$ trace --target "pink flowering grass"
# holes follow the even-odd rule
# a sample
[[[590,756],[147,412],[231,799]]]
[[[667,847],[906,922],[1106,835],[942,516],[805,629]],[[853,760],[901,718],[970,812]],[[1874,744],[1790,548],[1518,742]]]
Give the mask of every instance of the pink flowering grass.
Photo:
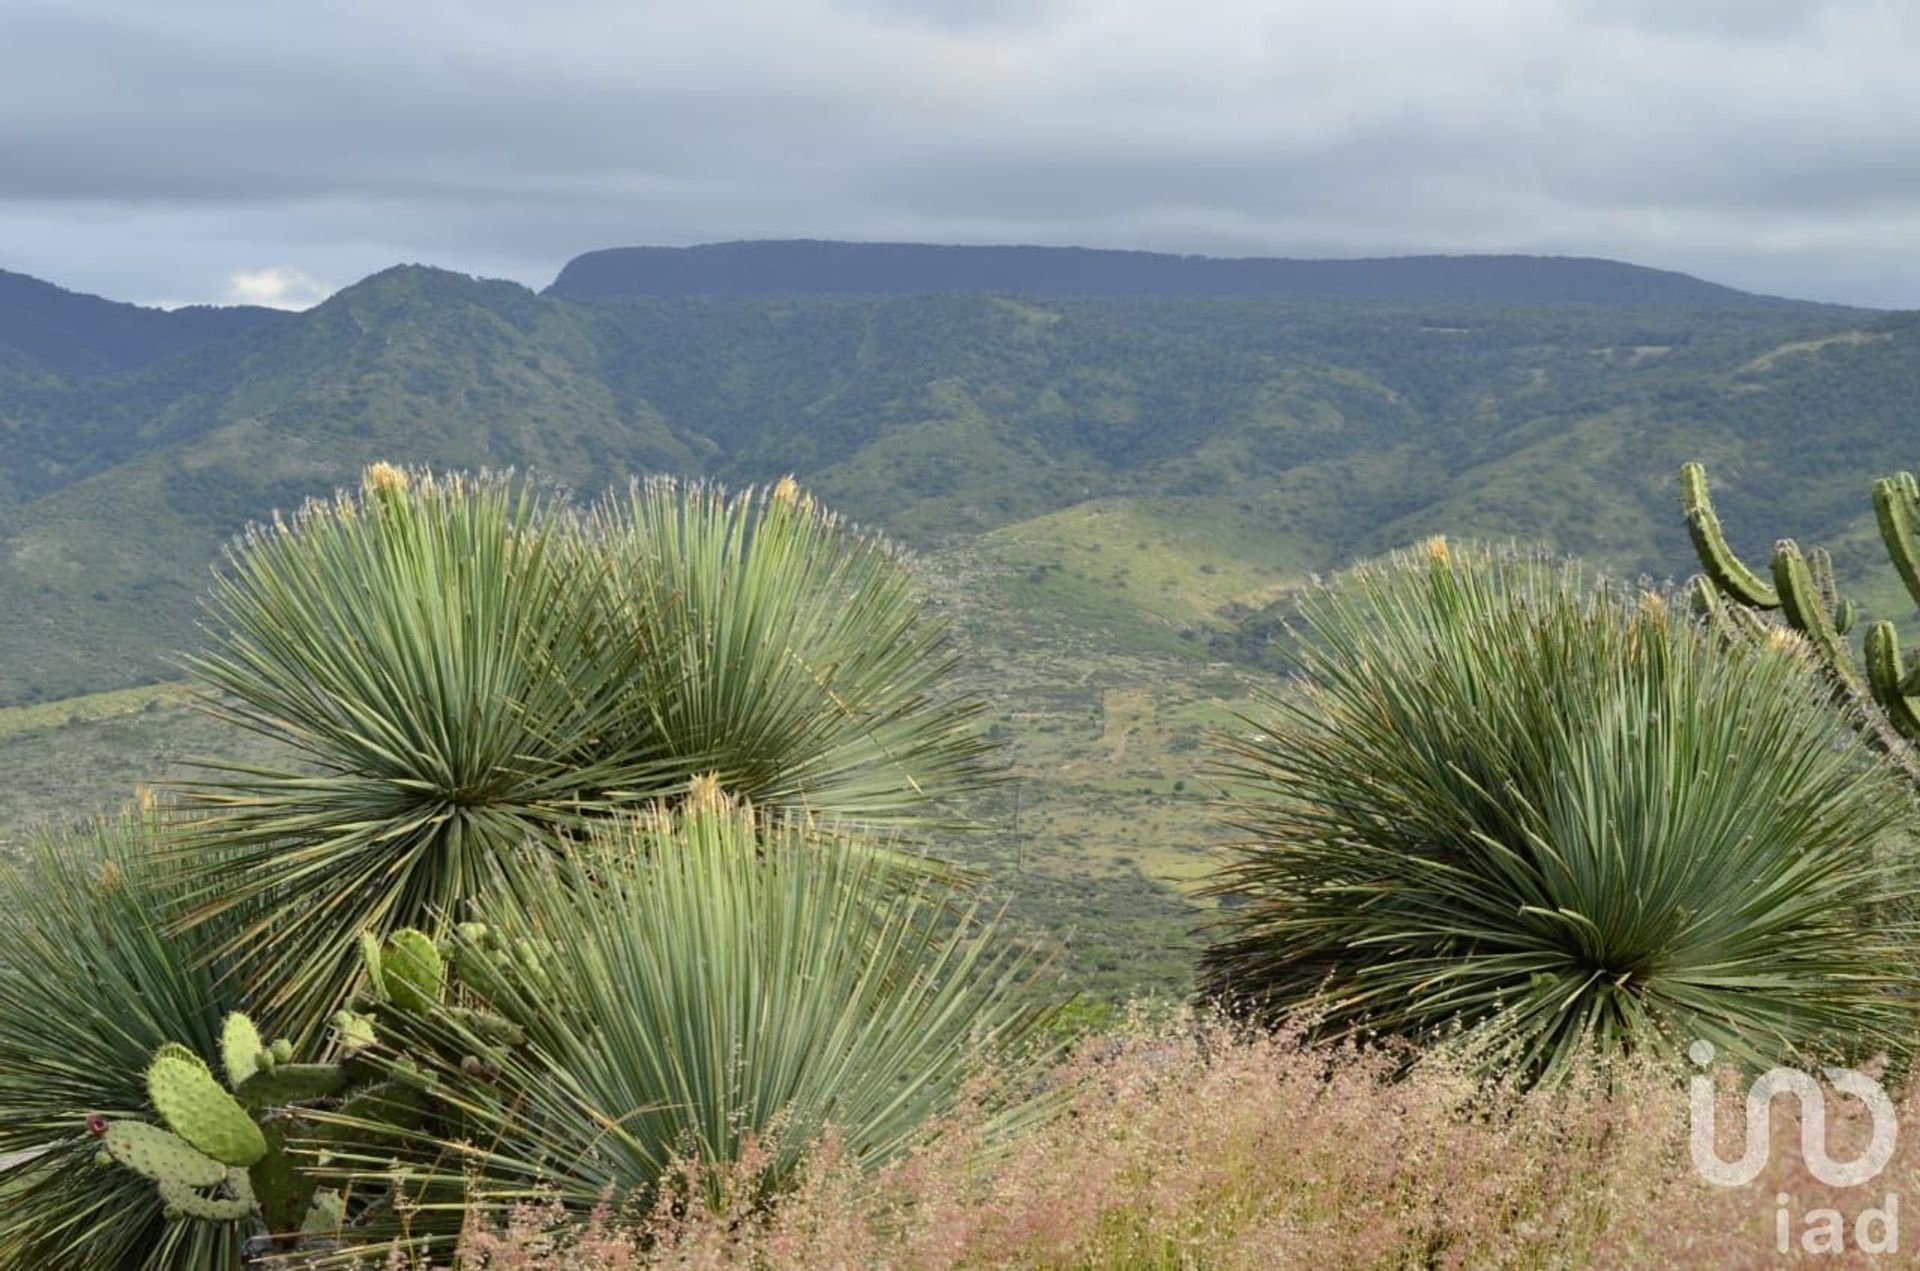
[[[1698,1178],[1689,1158],[1685,1073],[1636,1066],[1579,1074],[1548,1090],[1490,1086],[1432,1056],[1311,1045],[1293,1034],[1248,1039],[1214,1023],[1136,1030],[1086,1046],[1054,1074],[1065,1100],[1058,1118],[1008,1145],[989,1147],[980,1117],[964,1109],[934,1128],[917,1153],[877,1173],[862,1174],[829,1139],[814,1152],[795,1190],[770,1207],[744,1213],[700,1198],[739,1190],[688,1162],[652,1212],[623,1215],[604,1209],[582,1225],[555,1207],[527,1206],[503,1225],[467,1231],[462,1271],[626,1271],[630,1268],[1087,1268],[1651,1268],[1886,1265],[1896,1260],[1854,1251],[1852,1225],[1861,1208],[1905,1190],[1920,1212],[1920,1154],[1903,1150],[1879,1179],[1855,1189],[1825,1189],[1804,1171],[1790,1102],[1776,1102],[1772,1165],[1748,1187],[1716,1188]],[[1824,1206],[1845,1213],[1847,1252],[1814,1256],[1800,1247],[1804,1213]],[[1850,1159],[1867,1139],[1863,1109],[1833,1095],[1829,1138],[1835,1158]],[[1721,1153],[1738,1156],[1744,1079],[1721,1081]],[[1790,1252],[1777,1252],[1777,1193],[1790,1195]],[[734,1170],[745,1180],[758,1168],[752,1152]]]

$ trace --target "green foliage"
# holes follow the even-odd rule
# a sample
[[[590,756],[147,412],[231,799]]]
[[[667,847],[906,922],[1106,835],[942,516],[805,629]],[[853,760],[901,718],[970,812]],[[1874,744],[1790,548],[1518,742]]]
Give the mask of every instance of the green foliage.
[[[192,1147],[226,1166],[240,1168],[251,1166],[267,1153],[265,1138],[244,1107],[216,1081],[207,1065],[196,1057],[164,1052],[155,1058],[148,1070],[148,1088],[151,1101],[163,1119]]]
[[[422,1011],[429,1009],[444,997],[446,985],[446,966],[430,937],[416,929],[401,929],[388,937],[380,954],[372,980],[376,992],[403,1010]]]
[[[90,1119],[88,1128],[100,1136],[100,1165],[117,1164],[152,1182],[168,1220],[213,1225],[217,1231],[241,1223],[252,1241],[285,1241],[321,1231],[320,1219],[346,1213],[339,1197],[321,1197],[315,1181],[289,1153],[289,1136],[300,1122],[296,1105],[335,1095],[347,1085],[344,1071],[334,1064],[290,1065],[291,1046],[283,1040],[263,1047],[251,1018],[237,1011],[228,1016],[220,1035],[233,1093],[221,1087],[206,1064],[190,1049],[174,1041],[161,1045],[148,1068],[147,1082],[152,1104],[168,1128],[130,1120]],[[331,1235],[340,1222],[324,1228]]]
[[[631,646],[609,641],[594,607],[595,579],[575,576],[563,556],[568,517],[553,500],[510,480],[417,477],[376,466],[361,497],[311,505],[292,523],[257,528],[236,548],[211,600],[212,644],[189,664],[213,697],[210,707],[236,725],[284,744],[293,763],[215,767],[187,788],[197,813],[184,842],[209,894],[198,918],[234,912],[248,921],[231,950],[249,960],[252,982],[273,987],[260,1003],[283,1031],[309,1037],[346,996],[357,932],[405,926],[494,887],[498,858],[528,842],[553,843],[618,801],[609,790],[648,783],[636,755],[592,741],[608,731],[609,688],[632,666]]]
[[[391,1187],[363,1186],[353,1213],[345,1194],[320,1190],[313,1162],[340,1151],[377,1148],[404,1133],[462,1134],[457,1101],[432,1117],[421,1096],[433,1081],[414,1056],[387,1052],[385,1066],[370,1060],[380,1040],[369,1020],[343,1009],[335,1041],[341,1063],[292,1063],[293,1047],[285,1038],[265,1046],[251,1018],[234,1011],[219,1030],[232,1093],[218,1085],[208,1065],[186,1046],[170,1041],[159,1046],[147,1070],[148,1094],[166,1129],[135,1121],[89,1117],[88,1129],[99,1136],[102,1166],[117,1164],[152,1182],[168,1220],[222,1225],[245,1222],[256,1243],[304,1256],[314,1251],[308,1236],[333,1244],[348,1225],[392,1207]],[[424,933],[413,928],[364,945],[375,1008],[391,1018],[410,1019],[439,1011],[448,988],[445,959]],[[521,1033],[506,1020],[470,1008],[452,1007],[448,1015],[494,1044],[516,1044]],[[356,1122],[373,1130],[350,1138],[340,1126]],[[337,1110],[343,1121],[315,1124],[314,1117]]]
[[[11,1024],[0,1032],[0,1155],[22,1155],[0,1173],[0,1266],[172,1270],[183,1266],[216,1271],[238,1267],[246,1234],[237,1223],[169,1222],[163,1197],[137,1174],[94,1165],[99,1143],[85,1129],[89,1117],[131,1121],[147,1113],[147,1065],[157,1049],[183,1041],[187,1055],[217,1054],[223,1005],[233,988],[189,940],[166,930],[165,917],[177,911],[183,887],[170,869],[154,856],[155,826],[145,818],[128,818],[46,838],[0,866],[0,1013]],[[209,1162],[224,1179],[227,1167]]]
[[[499,891],[503,861],[526,848],[564,850],[593,821],[665,793],[710,769],[767,803],[866,819],[925,820],[941,800],[983,781],[987,747],[967,727],[976,707],[940,694],[953,662],[941,625],[922,614],[906,573],[879,542],[852,533],[792,487],[729,498],[710,488],[648,482],[586,524],[563,505],[511,480],[442,478],[375,465],[361,495],[309,506],[294,523],[252,530],[213,595],[212,649],[190,661],[224,718],[285,745],[295,763],[219,765],[187,787],[197,815],[183,829],[186,851],[208,894],[195,916],[245,915],[248,925],[231,946],[287,1032],[309,1037],[346,996],[357,932],[439,922],[464,900]],[[399,949],[389,970],[395,995],[430,996],[435,970],[417,950]]]
[[[524,1044],[503,1048],[452,1006],[382,1022],[396,1054],[426,1058],[417,1074],[463,1111],[465,1143],[429,1132],[410,1136],[403,1184],[418,1207],[408,1219],[355,1227],[350,1237],[376,1248],[391,1236],[446,1244],[468,1206],[495,1212],[542,1189],[582,1216],[604,1201],[646,1204],[676,1157],[723,1165],[760,1152],[757,1185],[768,1190],[785,1184],[804,1152],[830,1129],[853,1160],[878,1163],[908,1149],[926,1118],[954,1105],[985,1064],[1013,1060],[1046,1017],[1011,1000],[1036,970],[1028,955],[998,945],[994,927],[894,857],[788,819],[762,820],[729,806],[709,789],[699,800],[603,831],[566,858],[525,858],[512,866],[525,907],[495,899],[487,926],[463,925],[450,941],[455,966],[490,965],[487,1005],[525,1030]],[[345,1151],[329,1172],[351,1186],[383,1185],[394,1176],[391,1150]],[[385,1133],[381,1123],[333,1117],[348,1132]]]
[[[223,540],[247,524],[352,480],[362,465],[388,455],[448,469],[523,467],[596,493],[641,472],[672,472],[745,486],[792,472],[843,512],[922,547],[1032,519],[1102,496],[1217,499],[1209,520],[1230,520],[1239,501],[1270,496],[1281,518],[1232,544],[1223,571],[1284,535],[1284,559],[1322,570],[1434,529],[1542,537],[1618,568],[1658,569],[1679,549],[1680,531],[1661,515],[1658,479],[1692,452],[1738,459],[1754,485],[1727,513],[1732,526],[1763,509],[1829,533],[1842,505],[1794,477],[1812,450],[1870,468],[1899,453],[1916,387],[1915,332],[1888,331],[1850,343],[1871,315],[1813,308],[1744,311],[1254,299],[1013,301],[980,295],[570,301],[413,267],[373,277],[255,339],[85,383],[0,384],[8,441],[0,456],[0,658],[0,703],[46,700],[166,675],[173,651],[196,640],[194,601]]]
[[[1484,1063],[1552,1076],[1584,1051],[1675,1050],[1703,1037],[1729,1055],[1765,1063],[1791,1053],[1900,1054],[1912,1045],[1917,968],[1908,905],[1916,881],[1910,855],[1887,841],[1909,804],[1893,772],[1853,740],[1798,643],[1727,646],[1650,594],[1636,603],[1533,558],[1451,552],[1437,539],[1425,555],[1365,568],[1303,604],[1302,693],[1270,702],[1253,735],[1226,738],[1223,774],[1249,791],[1233,812],[1247,838],[1213,888],[1226,906],[1203,968],[1206,994],[1266,1022],[1301,1009],[1336,1033],[1372,1028],[1435,1042],[1454,1037]]]
[[[616,608],[610,626],[631,635],[648,653],[632,675],[619,717],[628,727],[643,726],[665,746],[677,786],[696,773],[713,771],[724,787],[766,809],[802,810],[869,823],[960,819],[946,799],[982,785],[991,745],[973,734],[978,703],[953,698],[946,686],[958,661],[943,625],[923,612],[912,577],[882,541],[853,530],[786,478],[773,487],[730,497],[717,487],[648,480],[599,506],[593,539],[610,553]]]

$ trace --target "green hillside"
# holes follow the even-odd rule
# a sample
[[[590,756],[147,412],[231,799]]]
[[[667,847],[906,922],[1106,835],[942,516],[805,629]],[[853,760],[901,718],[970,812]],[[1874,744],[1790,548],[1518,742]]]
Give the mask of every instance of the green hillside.
[[[0,374],[0,612],[0,703],[40,701],[167,676],[166,652],[193,640],[193,602],[222,541],[246,522],[325,491],[377,457],[464,467],[521,465],[589,491],[647,469],[750,482],[793,472],[848,514],[926,547],[987,535],[980,549],[1021,569],[1034,602],[1117,626],[1134,644],[1171,650],[1269,598],[1262,589],[1432,530],[1539,536],[1626,569],[1667,570],[1684,561],[1665,490],[1672,463],[1701,451],[1737,484],[1724,503],[1736,533],[1758,508],[1815,534],[1843,527],[1864,478],[1902,460],[1902,405],[1915,374],[1910,329],[1868,330],[1879,316],[1811,307],[1639,308],[1222,298],[1020,300],[980,295],[566,300],[417,266],[370,277],[307,314],[117,376],[70,380],[43,369]],[[1815,449],[1826,456],[1824,485],[1803,486],[1789,476]],[[1137,525],[1090,526],[1103,509]]]
[[[0,361],[0,840],[116,803],[196,755],[245,753],[247,743],[191,711],[172,681],[174,651],[194,646],[196,602],[227,535],[348,480],[375,458],[463,468],[525,466],[584,491],[658,469],[745,483],[792,472],[836,506],[916,547],[929,597],[957,621],[967,685],[985,699],[1017,780],[969,808],[983,829],[946,848],[985,867],[1017,920],[1065,939],[1071,975],[1099,995],[1181,987],[1198,906],[1186,895],[1217,835],[1200,775],[1204,742],[1282,668],[1270,641],[1293,589],[1316,574],[1429,533],[1544,540],[1622,573],[1685,574],[1691,565],[1671,483],[1680,460],[1706,457],[1732,537],[1754,556],[1780,533],[1830,543],[1864,601],[1896,602],[1867,521],[1866,485],[1874,474],[1911,463],[1909,413],[1920,396],[1920,325],[1900,317],[1792,306],[1688,309],[1214,298],[1019,299],[981,295],[563,299],[414,266],[379,274],[305,315],[120,374],[71,378],[45,366]]]

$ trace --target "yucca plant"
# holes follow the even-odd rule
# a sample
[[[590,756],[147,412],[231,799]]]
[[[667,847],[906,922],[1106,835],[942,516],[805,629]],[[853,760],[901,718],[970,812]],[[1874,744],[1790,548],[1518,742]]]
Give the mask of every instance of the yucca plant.
[[[163,1043],[180,1042],[208,1059],[216,1057],[221,1014],[231,1005],[235,985],[221,983],[194,941],[166,929],[168,914],[176,912],[185,886],[165,860],[155,858],[156,824],[150,815],[127,817],[29,843],[20,859],[0,863],[0,1046],[0,1156],[17,1158],[0,1172],[0,1266],[108,1271],[223,1271],[241,1266],[249,1229],[241,1224],[167,1220],[153,1184],[128,1171],[97,1167],[98,1140],[88,1130],[89,1118],[138,1118],[148,1114],[147,1069],[151,1054]]]
[[[764,809],[800,809],[871,824],[954,819],[951,796],[983,783],[988,746],[971,725],[981,706],[944,688],[957,660],[943,624],[928,616],[899,557],[882,539],[850,528],[789,479],[731,497],[719,487],[658,478],[639,482],[596,508],[595,535],[608,546],[620,608],[615,624],[633,629],[649,652],[624,718],[658,730],[670,754],[690,772],[716,771],[726,786]]]
[[[1204,956],[1205,994],[1266,1022],[1296,1011],[1338,1034],[1375,1030],[1431,1041],[1452,1038],[1492,1069],[1551,1078],[1581,1054],[1677,1050],[1702,1037],[1729,1057],[1768,1063],[1790,1054],[1903,1054],[1912,1044],[1919,987],[1910,904],[1916,878],[1909,851],[1891,839],[1913,814],[1899,783],[1831,705],[1806,651],[1790,633],[1757,648],[1730,649],[1653,593],[1633,599],[1538,558],[1452,550],[1436,539],[1421,553],[1361,568],[1304,604],[1300,686],[1226,740],[1221,776],[1241,792],[1231,814],[1245,837],[1213,888],[1224,904],[1217,941]]]
[[[252,529],[236,546],[210,600],[210,648],[189,661],[215,712],[286,747],[282,765],[215,765],[185,789],[193,807],[181,843],[206,891],[195,919],[230,913],[247,917],[227,952],[241,958],[272,1030],[309,1040],[349,987],[358,933],[446,921],[466,899],[497,893],[504,861],[522,851],[566,851],[595,821],[640,807],[709,770],[766,804],[898,823],[941,820],[943,798],[986,779],[985,748],[968,724],[976,708],[941,689],[952,660],[943,630],[921,612],[902,564],[877,540],[851,532],[790,485],[730,498],[715,488],[648,481],[589,518],[522,480],[448,477],[375,465],[358,494],[310,505],[291,522]]]
[[[563,503],[521,481],[446,477],[376,465],[359,493],[309,505],[291,522],[253,528],[235,547],[209,601],[210,646],[188,661],[214,713],[281,744],[288,757],[281,765],[217,765],[183,788],[193,806],[182,844],[206,892],[196,917],[247,916],[229,952],[245,958],[272,1028],[306,1038],[337,1005],[354,970],[357,935],[413,923],[495,886],[500,858],[530,843],[557,843],[620,803],[619,788],[647,787],[654,778],[644,755],[613,742],[617,689],[645,651],[605,629],[598,578],[569,540],[576,528]]]
[[[730,805],[703,781],[704,796],[603,831],[567,857],[517,862],[516,902],[490,904],[485,926],[461,926],[451,941],[455,967],[495,967],[485,1005],[524,1028],[524,1039],[503,1047],[470,1030],[455,1004],[389,1026],[390,1040],[404,1055],[446,1055],[422,1073],[464,1120],[463,1142],[416,1137],[401,1158],[413,1206],[352,1234],[373,1247],[398,1237],[416,1252],[445,1248],[468,1217],[499,1218],[516,1202],[556,1202],[582,1218],[600,1205],[649,1207],[678,1163],[691,1160],[726,1173],[738,1190],[723,1202],[749,1206],[789,1181],[799,1162],[831,1129],[845,1158],[871,1165],[905,1152],[929,1118],[954,1106],[985,1068],[1020,1062],[1046,1016],[1025,991],[1040,965],[1029,951],[1000,944],[995,928],[921,872],[904,871],[892,855],[784,818],[769,820]],[[384,1184],[396,1175],[390,1145],[336,1153],[328,1169],[347,1183]],[[1009,1130],[1042,1106],[1028,1101],[1004,1108],[1000,1123]],[[727,1172],[750,1158],[751,1179]]]

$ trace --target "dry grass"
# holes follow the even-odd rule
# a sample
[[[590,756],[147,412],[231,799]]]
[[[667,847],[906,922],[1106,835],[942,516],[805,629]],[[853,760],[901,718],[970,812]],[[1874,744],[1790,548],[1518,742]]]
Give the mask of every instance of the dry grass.
[[[873,1177],[863,1177],[826,1144],[798,1190],[769,1212],[751,1215],[701,1208],[600,1216],[583,1230],[555,1227],[556,1212],[530,1206],[504,1229],[469,1232],[463,1271],[625,1271],[630,1268],[1261,1268],[1651,1268],[1886,1265],[1891,1259],[1857,1254],[1852,1224],[1863,1208],[1920,1185],[1920,1161],[1903,1152],[1877,1181],[1844,1192],[1820,1187],[1800,1167],[1797,1120],[1777,1103],[1771,1168],[1747,1188],[1716,1189],[1697,1178],[1688,1159],[1686,1094],[1678,1073],[1641,1070],[1583,1077],[1552,1091],[1491,1090],[1441,1063],[1423,1062],[1407,1074],[1388,1052],[1325,1051],[1289,1037],[1241,1041],[1212,1026],[1143,1030],[1085,1051],[1058,1074],[1069,1092],[1062,1117],[1003,1152],[987,1156],[965,1114],[942,1126],[915,1158]],[[1800,1250],[1808,1210],[1825,1206],[1844,1214],[1846,1254],[1814,1256]],[[1834,1095],[1833,1156],[1848,1160],[1863,1131]],[[1722,1153],[1736,1156],[1738,1094],[1730,1075],[1722,1084]],[[1790,1196],[1789,1255],[1778,1253],[1776,1192]]]

